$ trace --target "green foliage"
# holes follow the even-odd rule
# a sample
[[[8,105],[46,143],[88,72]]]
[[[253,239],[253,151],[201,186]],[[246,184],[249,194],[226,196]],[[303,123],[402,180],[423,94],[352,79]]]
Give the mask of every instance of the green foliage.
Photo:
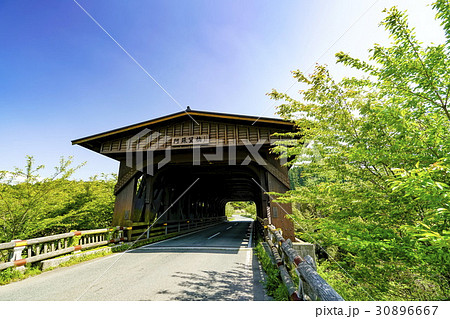
[[[295,189],[297,187],[304,186],[304,179],[302,171],[302,167],[294,166],[295,167],[291,167],[288,172],[290,183],[290,187],[291,189]]]
[[[225,207],[225,213],[226,217],[230,218],[231,216],[235,214],[235,210],[228,202]]]
[[[450,91],[450,5],[445,1],[438,1],[433,4],[447,37],[447,43],[423,47],[408,24],[407,15],[395,8],[386,11],[386,17],[381,23],[389,33],[393,42],[390,47],[373,46],[368,62],[353,58],[342,52],[336,54],[338,62],[365,73],[365,77],[334,80],[325,66],[317,66],[313,74],[306,76],[300,71],[293,72],[294,76],[305,88],[301,92],[301,100],[296,100],[274,90],[269,94],[273,99],[285,101],[279,108],[279,115],[296,122],[298,128],[297,137],[288,144],[279,144],[274,151],[284,151],[295,158],[289,164],[295,164],[290,173],[295,189],[280,197],[280,201],[296,203],[297,212],[294,217],[299,237],[308,241],[317,241],[324,248],[319,251],[323,275],[331,279],[338,292],[348,300],[374,299],[381,300],[426,300],[447,299],[450,294],[449,214],[450,184],[450,116],[448,106]]]
[[[28,156],[25,169],[16,169],[12,172],[0,171],[0,242],[5,242],[14,239],[24,239],[66,232],[75,229],[88,229],[109,227],[111,222],[114,200],[113,188],[116,180],[115,176],[92,177],[89,181],[77,181],[69,179],[75,171],[83,165],[72,167],[72,159],[61,158],[59,165],[52,176],[43,178],[38,174],[45,166],[35,166],[33,157]]]
[[[255,252],[266,275],[266,280],[264,283],[267,295],[271,296],[276,300],[280,301],[289,300],[289,295],[287,289],[283,283],[281,279],[280,274],[276,266],[272,262],[269,256],[268,256],[261,243],[260,243],[255,247]]]
[[[274,299],[278,301],[285,301],[289,300],[289,294],[287,289],[285,285],[282,282],[276,289],[273,294]]]
[[[228,202],[225,207],[225,212],[227,217],[231,217],[233,215],[239,215],[250,218],[256,219],[256,206],[254,202],[250,201],[235,201],[233,202]]]
[[[101,251],[90,254],[81,256],[77,256],[77,254],[72,255],[72,256],[73,257],[57,266],[58,267],[66,267],[70,266],[86,261],[109,255],[113,252],[110,251],[103,250]],[[54,268],[49,268],[45,271],[50,270]]]
[[[8,284],[8,283],[17,281],[33,276],[40,274],[42,272],[39,268],[35,267],[26,267],[24,272],[19,271],[15,268],[8,268],[0,272],[0,286]]]

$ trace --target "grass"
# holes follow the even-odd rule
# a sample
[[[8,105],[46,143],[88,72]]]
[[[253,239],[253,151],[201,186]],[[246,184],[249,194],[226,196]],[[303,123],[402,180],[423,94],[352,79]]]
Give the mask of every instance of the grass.
[[[255,252],[266,275],[266,279],[264,283],[265,288],[268,295],[273,297],[276,301],[285,301],[289,300],[289,297],[287,289],[281,279],[280,274],[278,268],[274,265],[264,249],[261,243],[258,243],[255,248]]]
[[[66,261],[55,267],[51,267],[45,270],[46,271],[61,267],[66,267],[74,265],[83,262],[97,258],[106,256],[112,254],[112,252],[110,251],[100,251],[95,253],[78,257],[74,254],[73,257]]]
[[[26,278],[40,274],[42,272],[38,267],[34,266],[29,266],[31,267],[25,267],[25,271],[24,272],[20,271],[16,268],[8,268],[0,272],[0,285],[5,285],[11,282],[22,280]]]

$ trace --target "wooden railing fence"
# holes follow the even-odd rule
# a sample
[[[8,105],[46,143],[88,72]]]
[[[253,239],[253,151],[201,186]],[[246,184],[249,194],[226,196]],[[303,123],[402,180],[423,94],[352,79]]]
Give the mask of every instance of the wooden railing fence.
[[[191,220],[181,220],[157,223],[150,228],[148,223],[133,223],[133,226],[127,227],[123,227],[119,226],[111,228],[78,231],[74,231],[66,233],[25,240],[15,240],[5,243],[0,243],[0,272],[11,267],[20,267],[25,265],[84,250],[121,242],[127,242],[134,241],[138,239],[145,240],[170,234],[185,233],[190,231],[207,227],[224,221],[224,217],[214,217]]]
[[[2,259],[0,262],[0,271],[12,267],[17,267],[74,252],[106,245],[112,243],[117,243],[127,239],[124,235],[125,227],[117,227],[113,228],[77,231],[25,240],[16,240],[6,243],[0,243],[0,251],[2,254]]]
[[[269,224],[267,219],[257,218],[270,252],[280,272],[281,278],[287,289],[291,300],[318,301],[316,300],[329,301],[343,301],[344,299],[317,273],[317,269],[313,258],[309,254],[303,257],[293,248],[293,244],[290,239],[284,239],[282,235],[282,231]],[[298,287],[297,289],[289,272],[290,269],[294,269],[299,279]]]

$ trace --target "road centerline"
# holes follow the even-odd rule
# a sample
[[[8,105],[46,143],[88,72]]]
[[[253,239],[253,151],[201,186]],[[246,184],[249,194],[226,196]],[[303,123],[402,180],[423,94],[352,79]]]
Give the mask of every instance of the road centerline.
[[[209,240],[220,234],[222,232],[219,232],[207,238]]]

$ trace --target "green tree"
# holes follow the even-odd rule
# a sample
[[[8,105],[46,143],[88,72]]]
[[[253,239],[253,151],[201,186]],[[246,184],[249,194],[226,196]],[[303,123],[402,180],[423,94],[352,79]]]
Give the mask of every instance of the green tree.
[[[227,217],[230,217],[235,214],[237,215],[241,215],[246,217],[255,219],[256,217],[256,206],[254,202],[250,201],[235,201],[233,202],[229,202],[226,204],[225,211]]]
[[[4,171],[0,171],[0,226],[2,230],[0,237],[1,242],[17,238],[17,236],[30,236],[36,233],[38,229],[42,229],[61,221],[61,217],[51,220],[45,218],[48,211],[57,203],[50,200],[55,198],[54,194],[62,185],[75,171],[79,167],[71,168],[72,158],[67,159],[61,158],[59,166],[55,167],[55,172],[51,177],[45,178],[41,178],[39,172],[45,167],[42,165],[35,167],[33,157],[27,156],[25,169],[16,168],[13,172]]]
[[[36,166],[33,157],[27,156],[26,168],[22,169],[17,168],[12,172],[0,171],[0,242],[5,242],[14,239],[24,239],[66,232],[72,229],[90,229],[110,226],[114,201],[113,189],[117,177],[104,175],[99,178],[94,176],[88,181],[69,180],[74,172],[85,164],[74,167],[72,158],[67,159],[61,158],[60,162],[51,176],[44,178],[39,175],[44,166]]]
[[[291,162],[301,167],[303,184],[279,199],[299,203],[300,210],[295,218],[299,226],[299,236],[306,240],[317,240],[328,253],[322,251],[324,276],[328,276],[347,299],[413,300],[430,299],[444,299],[449,297],[450,264],[449,249],[450,117],[448,107],[450,91],[450,6],[447,1],[436,1],[433,5],[446,36],[446,43],[424,47],[417,39],[413,29],[408,26],[407,15],[395,7],[386,11],[386,17],[381,23],[389,33],[392,40],[390,47],[375,45],[370,51],[369,61],[362,61],[342,52],[336,54],[337,62],[365,73],[365,77],[334,80],[325,66],[317,66],[313,74],[308,77],[298,70],[293,72],[294,77],[307,88],[301,92],[302,100],[296,100],[275,90],[269,94],[273,99],[285,101],[278,109],[279,115],[296,122],[301,138],[276,146],[275,151],[285,151],[288,156],[297,156]],[[342,275],[340,266],[360,284],[354,287],[354,281]],[[313,140],[313,149],[303,146]]]

